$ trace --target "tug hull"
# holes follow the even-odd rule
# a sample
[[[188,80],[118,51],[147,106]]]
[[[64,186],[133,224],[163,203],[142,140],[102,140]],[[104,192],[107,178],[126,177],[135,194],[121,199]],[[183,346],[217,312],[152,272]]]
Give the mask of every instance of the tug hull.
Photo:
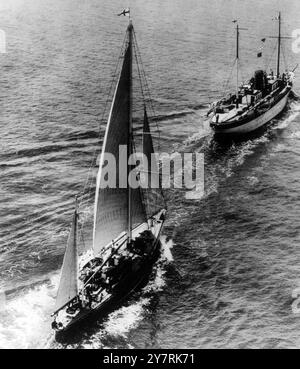
[[[263,127],[283,111],[287,104],[288,98],[291,88],[287,87],[281,94],[280,99],[276,103],[263,113],[250,115],[243,119],[236,119],[228,122],[224,121],[219,123],[211,122],[210,124],[214,132],[217,137],[222,137],[241,136],[251,132],[253,132]]]

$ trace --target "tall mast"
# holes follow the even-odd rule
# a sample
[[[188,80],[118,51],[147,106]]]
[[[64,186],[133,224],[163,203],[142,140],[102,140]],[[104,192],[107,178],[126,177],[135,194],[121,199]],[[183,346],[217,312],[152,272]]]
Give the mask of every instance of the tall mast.
[[[278,48],[277,65],[277,77],[279,77],[280,73],[280,56],[281,40],[281,14],[279,11],[278,20]]]
[[[238,90],[239,82],[238,84],[239,67],[239,27],[237,22],[236,31],[236,65],[237,69],[236,72],[236,105],[238,108]]]
[[[128,45],[130,54],[130,59],[129,64],[130,62],[129,91],[129,114],[128,135],[128,139],[127,162],[127,177],[130,171],[129,164],[129,158],[132,153],[133,149],[132,138],[133,133],[132,124],[132,94],[132,59],[133,55],[132,51],[133,31],[133,26],[130,18],[128,27],[129,41]],[[127,178],[128,194],[128,240],[131,241],[132,235],[132,193],[130,185]]]
[[[78,211],[79,206],[78,201],[78,197],[76,194],[75,199],[75,205],[74,224],[74,248],[76,251],[76,276],[77,290],[78,288],[78,220],[79,216]]]

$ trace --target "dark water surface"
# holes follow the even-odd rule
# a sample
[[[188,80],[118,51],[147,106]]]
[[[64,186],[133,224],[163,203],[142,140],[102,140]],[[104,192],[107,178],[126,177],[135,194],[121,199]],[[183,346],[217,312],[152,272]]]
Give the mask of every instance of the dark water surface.
[[[249,29],[241,33],[242,77],[250,77],[253,71],[270,60],[275,70],[273,41],[267,40],[263,59],[255,59],[260,38],[276,33],[276,23],[271,20],[281,8],[284,20],[283,30],[288,35],[300,26],[300,4],[298,0],[280,1],[257,1],[136,0],[130,2],[137,36],[156,111],[160,117],[161,149],[170,152],[175,150],[204,152],[205,158],[205,197],[200,201],[186,200],[185,191],[171,190],[166,193],[168,204],[168,218],[164,232],[164,242],[167,259],[158,265],[156,274],[146,288],[101,323],[97,323],[67,347],[149,348],[300,347],[300,317],[292,313],[292,291],[300,285],[300,261],[299,226],[300,204],[299,166],[300,162],[300,102],[291,99],[288,109],[261,135],[243,142],[221,146],[215,142],[204,118],[208,103],[221,95],[234,58],[234,33],[232,20],[238,18],[241,26]],[[62,347],[54,341],[49,327],[75,194],[82,190],[88,173],[96,175],[96,168],[89,168],[94,152],[100,151],[102,141],[98,139],[98,129],[128,20],[114,15],[128,5],[128,1],[74,0],[0,0],[0,23],[7,36],[7,53],[0,56],[0,171],[0,343],[0,347]],[[93,203],[88,200],[83,206],[83,217],[87,220],[86,245],[91,243]],[[292,67],[299,61],[299,54],[293,54],[290,39],[284,45],[286,62]],[[300,93],[299,73],[295,85],[295,92]]]

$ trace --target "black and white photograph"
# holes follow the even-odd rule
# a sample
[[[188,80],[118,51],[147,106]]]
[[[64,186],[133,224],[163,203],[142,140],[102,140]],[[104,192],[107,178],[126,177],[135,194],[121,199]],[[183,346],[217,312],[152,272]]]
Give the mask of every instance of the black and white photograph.
[[[153,365],[199,365],[193,351],[201,349],[300,349],[300,339],[300,1],[294,0],[0,0],[0,349],[106,349],[98,364]],[[139,351],[149,353],[147,357],[134,354]],[[125,349],[128,355],[117,354]]]

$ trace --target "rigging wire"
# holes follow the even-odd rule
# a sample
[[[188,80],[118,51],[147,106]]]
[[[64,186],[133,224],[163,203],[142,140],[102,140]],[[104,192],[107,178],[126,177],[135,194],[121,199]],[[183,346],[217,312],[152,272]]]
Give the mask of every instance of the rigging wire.
[[[136,50],[138,58],[137,59],[139,62],[141,66],[141,70],[143,78],[145,85],[145,91],[147,92],[148,96],[149,107],[150,107],[152,114],[152,118],[155,122],[158,134],[158,151],[160,151],[160,130],[158,122],[156,118],[156,113],[153,105],[153,101],[148,82],[145,72],[144,65],[142,60],[141,55],[137,41],[136,34],[134,30],[133,31],[134,39],[134,43],[136,46]]]
[[[277,48],[277,45],[276,42],[270,57],[268,61],[265,66],[266,71],[269,67],[271,63],[275,52]]]
[[[289,69],[288,68],[288,64],[286,59],[285,50],[283,44],[281,44],[281,47],[283,58],[285,70]]]
[[[226,94],[227,89],[228,91],[228,86],[230,81],[232,78],[233,70],[236,64],[236,60],[233,61],[235,62],[233,62],[229,76],[224,85],[223,92],[223,96],[227,95]]]
[[[145,89],[148,94],[148,100],[150,107],[152,111],[152,120],[154,117],[154,120],[156,124],[159,139],[158,146],[159,152],[160,150],[160,133],[159,126],[156,120],[155,119],[156,116],[152,102],[151,94],[147,80],[146,74],[144,69],[140,52],[139,52],[135,31],[133,30],[134,37],[133,48],[134,49],[137,66],[140,83],[141,91],[143,98],[145,104],[146,99],[145,94]],[[161,189],[160,194],[165,202],[165,198],[162,190]],[[148,199],[145,200],[146,197],[142,194],[144,200],[146,203]],[[144,82],[144,86],[143,88],[143,84]],[[149,190],[145,192],[149,192]]]
[[[136,42],[133,42],[133,48],[136,61],[137,67],[139,78],[140,85],[142,97],[143,97],[143,98],[144,103],[146,99],[145,97],[143,85],[142,75],[140,69],[137,53],[136,46]]]
[[[223,85],[223,90],[222,97],[225,97],[228,90],[229,83],[232,78],[233,72],[233,70],[236,64],[237,60],[236,58],[235,58],[232,64],[229,76]],[[230,51],[230,55],[234,53],[235,51],[235,47],[232,43]],[[236,37],[235,36],[235,30],[233,30],[232,33],[232,38]]]
[[[133,44],[133,48],[137,64],[139,77],[142,96],[144,101],[148,100],[150,109],[152,113],[152,118],[156,124],[159,139],[158,146],[160,151],[160,131],[158,123],[154,116],[156,116],[148,83],[144,69],[140,51],[137,42],[135,31],[133,29],[134,40]],[[93,188],[93,175],[92,170],[95,166],[97,160],[99,148],[95,148],[93,154],[90,166],[89,165],[88,175],[82,190],[80,193],[79,202],[78,208],[82,208],[83,204],[88,204],[90,200],[90,196]],[[98,138],[101,138],[101,125],[104,121],[104,120],[111,97],[113,88],[116,84],[117,75],[117,71],[119,70],[121,61],[123,58],[126,48],[128,44],[128,34],[126,31],[122,45],[119,57],[113,74],[113,78],[109,88],[109,91],[100,120],[99,125]],[[81,238],[84,245],[84,226],[86,222],[86,217],[80,225],[79,238]],[[146,94],[148,95],[148,99],[146,99]]]
[[[127,41],[127,32],[126,32],[123,40],[120,53],[113,73],[113,77],[109,87],[109,91],[105,102],[103,111],[100,119],[98,131],[98,138],[101,139],[101,126],[104,121],[105,116],[107,112],[108,105],[112,95],[113,87],[116,83],[117,73],[120,67],[120,63],[123,58],[126,49]],[[96,164],[98,155],[96,154],[99,152],[99,148],[94,148],[93,154],[91,162],[88,170],[88,174],[85,183],[81,192],[80,193],[78,208],[79,210],[85,201],[86,205],[89,202],[93,184],[93,180],[92,168],[94,168]],[[86,222],[85,218],[81,225],[79,231],[79,238],[83,236],[84,230],[84,226]]]

